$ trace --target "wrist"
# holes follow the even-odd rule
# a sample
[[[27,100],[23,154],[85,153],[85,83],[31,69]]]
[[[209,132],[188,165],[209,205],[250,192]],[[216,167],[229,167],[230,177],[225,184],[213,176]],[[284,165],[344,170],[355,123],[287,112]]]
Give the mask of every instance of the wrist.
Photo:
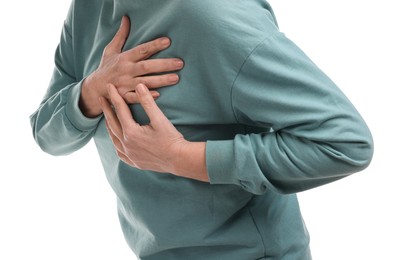
[[[96,84],[92,78],[92,75],[90,75],[82,82],[81,93],[79,103],[79,107],[82,113],[86,116],[92,118],[99,116],[102,112],[101,107],[98,100],[100,96],[99,95],[95,89]]]
[[[178,176],[197,180],[205,182],[209,182],[206,166],[206,142],[192,142],[186,141],[180,148],[174,161],[174,174]]]

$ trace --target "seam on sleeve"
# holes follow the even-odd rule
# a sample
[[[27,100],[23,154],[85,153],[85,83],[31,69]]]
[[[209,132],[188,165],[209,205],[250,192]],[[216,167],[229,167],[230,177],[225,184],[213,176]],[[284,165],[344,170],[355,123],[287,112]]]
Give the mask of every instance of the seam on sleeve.
[[[252,50],[244,60],[233,81],[232,86],[231,84],[230,101],[231,107],[236,123],[240,124],[240,120],[238,118],[234,108],[233,102],[233,93],[235,84],[243,68],[254,52],[262,45],[267,41],[270,40],[280,34],[280,32],[278,32],[270,35],[269,35],[261,40]]]
[[[70,73],[67,74],[76,80],[74,81],[80,81],[77,77],[77,73],[76,69],[77,67],[75,53],[75,42],[74,37],[75,27],[75,9],[76,1],[71,1],[68,11],[67,15],[63,23],[63,32],[68,38],[68,43],[69,41],[68,48],[70,49],[72,62],[73,65],[71,73],[74,75],[70,75]]]
[[[67,20],[64,21],[64,26],[66,34],[67,34],[70,39],[70,47],[73,65],[73,77],[76,81],[78,80],[76,74],[77,76],[76,70],[76,66],[77,68],[75,53],[74,48],[75,50],[75,44],[72,31],[73,31],[73,25],[69,25]],[[72,76],[71,74],[70,76]],[[69,28],[70,27],[72,28]]]

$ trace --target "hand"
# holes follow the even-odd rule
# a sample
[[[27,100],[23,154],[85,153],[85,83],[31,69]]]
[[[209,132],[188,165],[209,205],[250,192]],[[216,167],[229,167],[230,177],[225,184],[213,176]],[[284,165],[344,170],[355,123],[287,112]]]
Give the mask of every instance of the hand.
[[[127,103],[138,103],[137,96],[135,92],[135,86],[140,83],[146,84],[150,89],[154,89],[165,86],[169,86],[177,83],[179,79],[178,75],[174,73],[158,75],[150,75],[152,74],[169,72],[179,70],[183,68],[183,61],[176,58],[146,60],[156,53],[170,47],[170,40],[165,37],[161,38],[139,45],[132,49],[122,52],[123,47],[128,37],[130,29],[130,22],[128,17],[124,16],[119,29],[110,43],[105,47],[99,67],[83,81],[80,104],[80,108],[85,115],[89,117],[95,117],[102,113],[98,101],[100,97],[104,97],[109,98],[106,88],[108,84],[114,85],[117,89],[120,95],[124,98]],[[151,93],[154,98],[159,96],[159,92],[153,91]]]
[[[165,116],[156,104],[147,87],[140,83],[136,88],[137,98],[151,121],[148,125],[142,126],[137,123],[132,116],[129,108],[114,86],[109,84],[108,90],[110,99],[114,110],[106,99],[101,96],[100,103],[106,119],[107,128],[118,155],[124,162],[139,169],[170,173],[184,177],[204,181],[208,181],[205,162],[205,143],[201,142],[195,143],[186,141],[182,135]]]

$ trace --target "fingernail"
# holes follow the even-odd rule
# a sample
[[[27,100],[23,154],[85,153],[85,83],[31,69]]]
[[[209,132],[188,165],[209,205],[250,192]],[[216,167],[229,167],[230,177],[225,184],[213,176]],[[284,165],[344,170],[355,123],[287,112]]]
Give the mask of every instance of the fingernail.
[[[121,20],[120,27],[122,27],[124,23],[125,17],[124,15]]]
[[[176,67],[181,68],[184,66],[184,62],[181,60],[176,60],[175,63]]]
[[[165,46],[168,46],[170,43],[170,39],[166,37],[165,37],[161,39],[161,44]]]
[[[179,81],[179,76],[177,75],[171,75],[169,78],[170,82],[175,83]]]
[[[140,95],[145,95],[148,90],[146,86],[142,84],[138,84],[136,87],[136,92]]]

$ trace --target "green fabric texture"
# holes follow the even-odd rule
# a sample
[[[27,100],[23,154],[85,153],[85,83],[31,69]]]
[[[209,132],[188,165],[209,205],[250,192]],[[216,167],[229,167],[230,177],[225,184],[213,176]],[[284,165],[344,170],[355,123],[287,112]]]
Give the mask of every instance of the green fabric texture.
[[[76,151],[94,139],[108,180],[118,199],[118,212],[123,232],[130,247],[140,259],[202,259],[232,260],[255,259],[311,259],[308,233],[303,222],[295,193],[323,185],[362,170],[370,163],[373,151],[372,137],[366,124],[351,103],[334,83],[292,42],[279,30],[272,9],[267,2],[259,0],[185,0],[117,0],[74,0],[65,21],[55,59],[55,67],[51,82],[39,108],[31,117],[33,133],[36,141],[45,152],[55,155],[64,155]],[[152,58],[179,57],[185,61],[184,69],[178,72],[181,80],[177,85],[160,89],[159,107],[188,141],[206,141],[206,160],[210,184],[174,176],[170,174],[143,171],[130,167],[119,160],[105,127],[104,117],[87,119],[78,108],[82,80],[98,67],[104,47],[108,44],[119,27],[122,15],[129,15],[132,24],[130,34],[124,48],[128,49],[161,36],[168,36],[172,41],[171,47]],[[136,120],[143,125],[149,120],[140,105],[131,105]]]

